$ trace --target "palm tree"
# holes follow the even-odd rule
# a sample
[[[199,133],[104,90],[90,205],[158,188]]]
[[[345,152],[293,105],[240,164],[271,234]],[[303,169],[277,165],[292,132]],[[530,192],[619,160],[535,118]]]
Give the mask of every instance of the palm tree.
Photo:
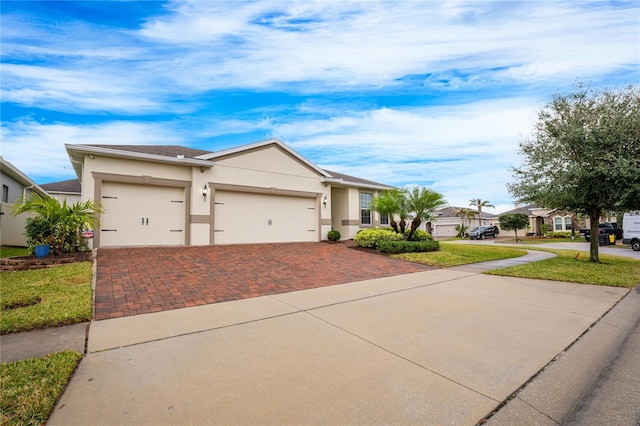
[[[462,207],[460,208],[456,208],[452,211],[452,215],[461,217],[461,222],[458,236],[464,237],[464,232],[466,228],[464,224],[465,217],[471,224],[471,220],[477,213],[472,210],[467,208]]]
[[[48,234],[49,244],[54,246],[57,250],[58,254],[62,253],[66,236],[70,232],[78,232],[83,226],[94,227],[98,225],[99,221],[97,214],[103,211],[96,207],[93,201],[77,202],[69,206],[64,199],[62,204],[55,198],[34,194],[28,199],[23,199],[20,203],[15,205],[12,211],[13,215],[27,212],[35,214],[34,220],[39,220],[45,222]]]
[[[391,189],[390,190],[386,190],[372,200],[371,209],[376,211],[381,215],[388,215],[390,218],[390,225],[397,234],[398,231],[398,224],[395,220],[396,215],[398,215],[400,210],[401,200],[405,197],[400,189]]]
[[[482,208],[485,207],[495,208],[495,206],[493,205],[488,201],[477,198],[478,199],[474,199],[470,200],[470,202],[469,206],[472,207],[476,207],[479,221],[479,225],[482,225]]]
[[[446,201],[442,194],[425,187],[414,187],[409,191],[407,193],[407,204],[408,210],[412,212],[415,216],[411,223],[411,227],[407,239],[410,241],[414,233],[420,225],[423,219],[427,219],[431,217],[433,211],[446,205]]]
[[[406,226],[406,220],[409,213],[409,209],[407,203],[407,190],[403,188],[404,189],[392,189],[383,191],[379,196],[374,197],[372,204],[372,209],[383,215],[389,215],[390,219],[390,225],[396,233],[404,233]],[[396,222],[396,217],[400,219],[400,223]]]

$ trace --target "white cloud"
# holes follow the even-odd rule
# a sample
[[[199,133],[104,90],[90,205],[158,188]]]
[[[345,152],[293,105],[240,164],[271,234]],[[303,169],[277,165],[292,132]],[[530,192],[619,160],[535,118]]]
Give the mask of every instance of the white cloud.
[[[136,144],[140,145],[185,144],[184,138],[178,135],[165,125],[161,124],[126,122],[120,121],[86,125],[76,125],[64,123],[56,124],[43,124],[30,120],[23,120],[18,122],[2,124],[2,155],[19,169],[40,184],[42,179],[58,176],[60,180],[76,178],[65,150],[65,144]]]

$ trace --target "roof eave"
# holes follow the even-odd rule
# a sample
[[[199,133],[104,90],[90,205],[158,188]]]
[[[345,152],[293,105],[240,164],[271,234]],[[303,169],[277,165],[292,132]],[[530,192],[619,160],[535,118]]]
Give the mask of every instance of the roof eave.
[[[174,164],[185,166],[194,166],[210,168],[216,164],[212,161],[194,158],[194,159],[187,158],[171,157],[161,155],[141,153],[93,146],[69,144],[65,144],[66,149],[73,162],[73,154],[89,155],[93,154],[110,157],[124,158],[128,158],[147,161]],[[78,175],[78,169],[74,162],[74,167]],[[79,161],[78,157],[75,161]]]
[[[387,190],[394,189],[394,187],[383,185],[379,185],[362,183],[346,181],[342,179],[332,178],[326,178],[322,180],[324,182],[341,186],[350,187],[362,188],[383,190]]]
[[[42,196],[50,196],[47,192],[37,184],[30,178],[18,169],[12,164],[0,156],[3,171],[8,175],[15,179],[31,191],[35,192]]]

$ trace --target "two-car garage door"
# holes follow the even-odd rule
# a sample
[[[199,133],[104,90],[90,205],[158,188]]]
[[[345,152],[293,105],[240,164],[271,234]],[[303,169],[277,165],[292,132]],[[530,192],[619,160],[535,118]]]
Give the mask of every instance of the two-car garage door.
[[[290,242],[309,242],[318,241],[318,225],[319,217],[317,208],[317,198],[216,190],[214,197],[214,244],[263,243]]]
[[[100,201],[104,212],[101,218],[100,246],[160,245],[185,245],[185,187],[174,187],[146,185],[116,182],[103,182]]]

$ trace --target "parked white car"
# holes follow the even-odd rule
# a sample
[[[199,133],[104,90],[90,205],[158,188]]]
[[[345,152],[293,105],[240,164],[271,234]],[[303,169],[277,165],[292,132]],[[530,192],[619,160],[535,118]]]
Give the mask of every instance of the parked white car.
[[[630,244],[634,251],[640,251],[640,212],[633,213],[625,213],[623,217],[623,235],[622,244]]]

